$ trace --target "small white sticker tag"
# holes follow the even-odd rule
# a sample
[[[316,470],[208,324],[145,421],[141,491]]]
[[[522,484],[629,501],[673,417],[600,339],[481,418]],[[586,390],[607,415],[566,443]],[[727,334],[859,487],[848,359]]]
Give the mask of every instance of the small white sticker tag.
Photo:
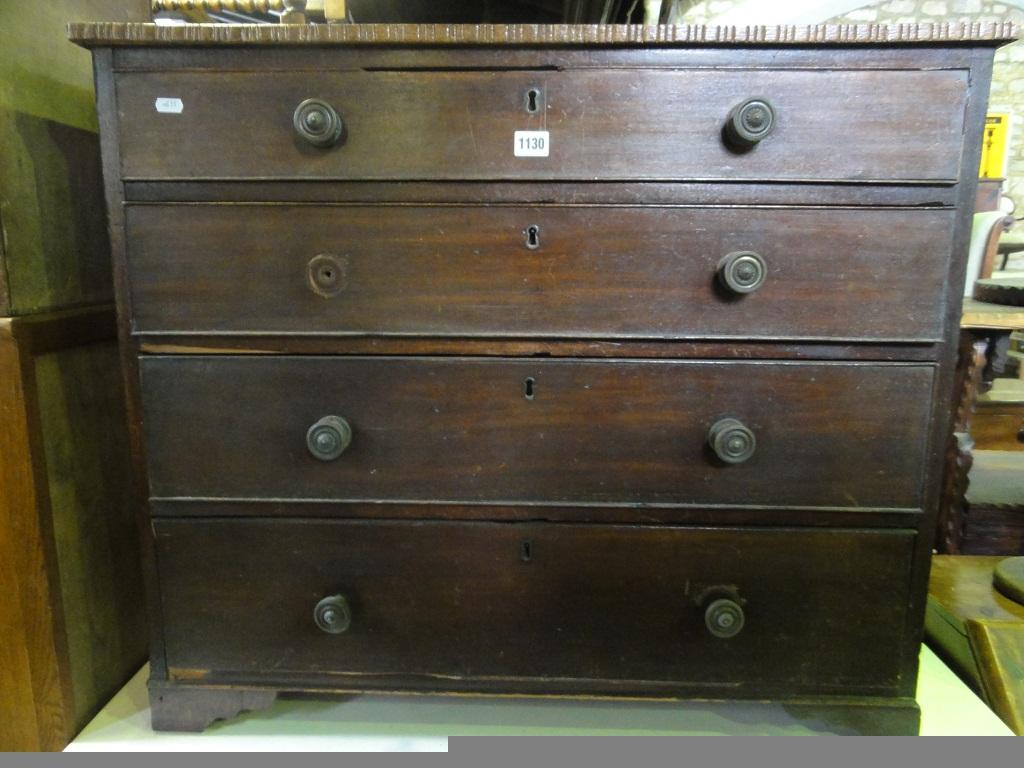
[[[180,98],[160,97],[155,99],[155,108],[157,112],[162,113],[180,114],[183,110],[183,103]]]
[[[549,157],[550,139],[548,131],[514,131],[514,157]]]

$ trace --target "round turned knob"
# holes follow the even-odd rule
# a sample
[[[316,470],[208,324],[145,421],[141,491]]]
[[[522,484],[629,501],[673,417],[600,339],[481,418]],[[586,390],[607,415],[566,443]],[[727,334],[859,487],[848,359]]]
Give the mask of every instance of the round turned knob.
[[[754,433],[738,420],[731,418],[726,418],[718,421],[710,429],[708,435],[708,443],[718,458],[724,462],[732,464],[742,463],[753,456],[756,446],[756,439]]]
[[[348,447],[352,438],[352,429],[346,420],[337,416],[330,415],[322,418],[312,425],[307,432],[307,446],[311,454],[317,459],[323,461],[330,461],[339,457]]]
[[[765,281],[767,269],[764,259],[754,251],[737,251],[727,255],[718,263],[718,278],[723,287],[737,294],[746,294],[757,290]]]
[[[342,135],[344,127],[343,121],[335,109],[327,102],[317,99],[307,99],[298,105],[294,113],[293,125],[298,136],[314,146],[324,148],[330,147],[337,143]]]
[[[744,149],[751,148],[770,134],[774,128],[776,122],[774,109],[766,99],[750,99],[735,107],[729,114],[725,128],[726,135],[730,143],[739,148]]]
[[[329,634],[340,634],[348,630],[351,624],[351,611],[347,599],[341,595],[333,595],[321,599],[314,608],[314,620],[318,628]]]
[[[745,620],[743,609],[738,603],[731,599],[725,598],[720,598],[710,602],[705,611],[705,623],[707,628],[712,635],[719,638],[729,638],[735,636],[742,630]]]

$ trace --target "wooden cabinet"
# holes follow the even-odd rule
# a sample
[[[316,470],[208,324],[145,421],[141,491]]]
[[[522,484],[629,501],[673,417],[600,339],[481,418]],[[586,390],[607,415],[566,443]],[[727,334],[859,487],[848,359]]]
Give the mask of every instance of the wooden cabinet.
[[[1007,25],[794,28],[425,26],[181,27],[78,25],[71,36],[95,51],[109,209],[118,252],[118,302],[138,474],[148,492],[154,635],[151,688],[155,727],[191,729],[271,701],[278,692],[382,691],[767,699],[838,716],[866,731],[916,731],[915,679],[942,456],[948,431],[959,302],[977,166],[993,49],[1013,34]]]

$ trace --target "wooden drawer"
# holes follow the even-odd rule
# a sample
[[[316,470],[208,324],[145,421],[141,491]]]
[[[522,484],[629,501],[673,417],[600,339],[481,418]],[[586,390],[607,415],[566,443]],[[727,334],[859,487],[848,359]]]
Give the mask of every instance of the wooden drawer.
[[[140,360],[151,491],[156,498],[382,500],[647,504],[652,503],[918,509],[934,369],[930,365],[789,362],[591,361],[509,359],[203,356],[199,357],[144,357]],[[747,462],[727,465],[711,454],[708,429],[725,418],[737,419],[753,432],[757,447]],[[353,433],[347,450],[331,462],[315,459],[307,446],[307,430],[325,416],[343,417]]]
[[[955,213],[948,210],[893,210],[653,207],[568,207],[215,205],[132,205],[127,214],[135,330],[142,333],[398,334],[448,336],[540,336],[570,338],[752,338],[936,341],[942,335],[942,298]],[[717,270],[728,254],[756,251],[765,270],[764,284],[749,294],[730,290]]]
[[[369,179],[730,180],[953,181],[958,178],[968,80],[966,70],[637,69],[623,70],[258,72],[122,72],[116,78],[122,174],[129,179],[218,179],[251,178]],[[725,145],[722,130],[732,110],[753,97],[768,99],[776,113],[775,130],[750,152],[736,152]],[[297,105],[309,98],[323,99],[336,109],[345,127],[339,143],[328,149],[314,147],[298,137],[292,121]],[[515,157],[515,131],[548,131],[548,157]],[[529,112],[533,90],[536,110]]]
[[[626,693],[665,692],[693,687],[716,697],[745,697],[769,689],[774,696],[807,693],[880,693],[898,687],[914,534],[903,531],[717,529],[533,524],[237,520],[159,520],[154,523],[168,667],[171,680],[257,682],[341,688]],[[726,599],[741,606],[742,629],[729,638],[712,635],[705,620],[713,601]],[[322,597],[335,596],[336,629],[349,619],[348,630],[332,634],[317,628],[313,611]],[[727,612],[740,621],[733,607],[719,603],[711,616]]]

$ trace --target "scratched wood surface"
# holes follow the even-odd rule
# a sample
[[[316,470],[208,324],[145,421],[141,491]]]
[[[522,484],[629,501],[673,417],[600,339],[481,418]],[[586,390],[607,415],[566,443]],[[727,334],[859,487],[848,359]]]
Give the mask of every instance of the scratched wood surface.
[[[519,206],[310,206],[276,205],[130,206],[126,223],[134,246],[130,268],[137,333],[185,334],[250,333],[378,335],[648,339],[897,340],[928,341],[942,338],[942,315],[933,297],[942,290],[955,215],[952,210],[829,210],[814,209]],[[728,253],[752,250],[768,265],[765,285],[749,295],[732,294],[717,277],[719,264]],[[865,301],[878,309],[865,314]]]
[[[171,680],[229,682],[263,677],[286,686],[301,680],[327,686],[387,687],[388,679],[402,679],[409,688],[516,691],[539,687],[547,693],[571,692],[574,678],[596,692],[638,694],[655,692],[742,696],[823,693],[897,693],[901,666],[891,649],[899,644],[904,625],[913,534],[905,532],[776,530],[772,531],[660,527],[469,523],[238,520],[168,521],[155,523],[157,550],[167,589],[162,609],[168,625],[167,652]],[[708,589],[726,583],[744,603],[745,626],[734,638],[710,635],[703,621]],[[342,594],[352,607],[349,631],[332,636],[315,627],[312,609],[323,596]]]
[[[683,70],[664,68],[551,71],[492,71],[214,72],[125,72],[117,75],[121,171],[126,179],[158,179],[519,180],[626,180],[953,181],[958,179],[968,74],[962,69],[886,71],[774,70],[757,68]],[[723,141],[722,131],[732,108],[755,96],[770,100],[777,114],[777,128],[753,150],[740,153]],[[297,140],[291,119],[298,105],[309,97],[325,100],[340,114],[345,129],[338,144],[325,150]],[[548,131],[548,157],[524,157],[513,155],[514,131],[542,131]],[[181,111],[161,112],[154,105],[161,98],[180,98]],[[901,141],[909,124],[914,125],[915,142]],[[196,137],[202,137],[204,152],[191,151]],[[534,111],[529,110],[529,92],[536,92]]]
[[[199,356],[142,358],[141,365],[151,493],[156,497],[413,500],[417,501],[647,503],[845,507],[918,508],[933,366],[745,362],[478,360],[465,359]],[[756,434],[755,456],[740,466],[719,466],[706,448],[709,427],[725,415],[740,419]],[[306,451],[306,430],[321,417],[333,414],[346,418],[354,431],[351,447],[334,462],[317,461]]]
[[[234,28],[75,27],[76,40],[96,49],[106,176],[137,473],[150,492],[160,555],[147,554],[154,615],[152,699],[158,727],[196,728],[289,689],[757,696],[854,712],[875,709],[911,713],[943,450],[948,436],[953,352],[975,180],[961,170],[977,167],[993,50],[1012,27],[955,24],[808,28],[370,27]],[[699,665],[677,649],[699,627],[661,602],[659,589],[685,594],[692,567],[728,584],[792,596],[748,602],[755,651],[710,650]],[[787,302],[712,304],[712,252],[738,236],[786,244]],[[345,588],[352,583],[373,638],[348,657],[310,625],[314,601]],[[777,93],[777,131],[746,154],[724,147],[723,120],[754,85]],[[349,133],[329,151],[303,147],[290,122],[298,101],[315,95],[338,106]],[[748,464],[720,467],[705,449],[709,424],[726,415],[749,423],[759,443]],[[346,293],[307,303],[307,248],[329,252],[347,244]],[[329,413],[352,419],[353,445],[334,462],[315,461],[305,445],[308,426]],[[511,156],[512,131],[545,126],[563,139],[544,164]],[[880,284],[899,286],[904,258],[927,280],[907,303],[879,296]],[[523,237],[526,213],[539,217],[539,248],[503,244],[506,228]],[[530,572],[519,531],[555,555]],[[560,592],[582,567],[603,590]],[[702,293],[680,290],[671,273],[706,279]],[[487,605],[506,602],[530,608],[496,620]],[[655,338],[660,327],[706,335],[691,340]],[[160,97],[182,99],[181,113],[157,113]],[[746,664],[754,687],[736,687],[732,671]],[[760,606],[769,606],[779,634],[765,630]],[[348,560],[381,577],[371,579],[343,570]],[[549,269],[568,297],[553,304]],[[921,124],[921,141],[904,142],[906,126]],[[464,634],[473,649],[448,665]],[[252,600],[253,592],[272,596],[276,611]],[[461,564],[457,577],[446,577],[440,562]],[[825,635],[839,658],[819,654]],[[637,337],[612,338],[631,322]],[[811,225],[794,206],[820,214]]]

